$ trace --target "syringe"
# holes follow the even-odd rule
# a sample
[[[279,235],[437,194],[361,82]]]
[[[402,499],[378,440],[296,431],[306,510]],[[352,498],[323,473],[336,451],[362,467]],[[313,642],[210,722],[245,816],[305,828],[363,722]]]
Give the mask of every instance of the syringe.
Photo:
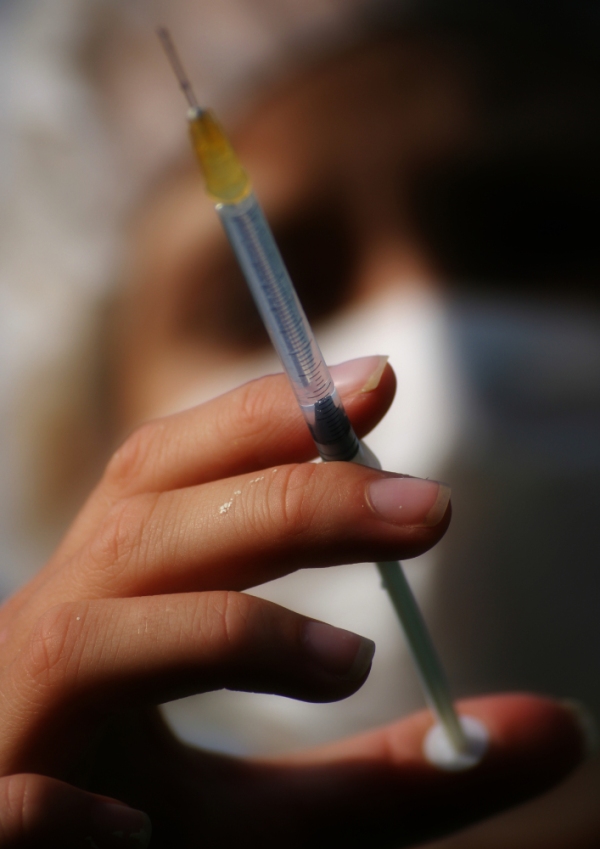
[[[380,469],[379,461],[354,432],[293,286],[263,212],[254,195],[249,180],[224,132],[211,112],[200,107],[167,31],[161,27],[158,34],[189,105],[188,118],[193,147],[205,179],[207,189],[244,274],[269,335],[284,367],[321,458],[325,461],[337,460],[354,462]],[[452,768],[473,765],[481,756],[481,741],[472,741],[468,724],[458,720],[445,674],[419,608],[399,561],[377,563],[382,580],[401,623],[430,708],[434,714],[454,755]]]

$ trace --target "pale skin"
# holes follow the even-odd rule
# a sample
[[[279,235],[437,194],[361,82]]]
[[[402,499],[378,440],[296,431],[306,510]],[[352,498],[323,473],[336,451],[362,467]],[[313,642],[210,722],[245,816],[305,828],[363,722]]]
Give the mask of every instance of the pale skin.
[[[320,566],[347,561],[403,558],[425,551],[443,535],[450,518],[449,507],[434,526],[413,516],[411,526],[382,520],[369,503],[369,487],[387,474],[348,464],[315,465],[306,462],[315,451],[283,375],[258,380],[198,408],[142,426],[115,454],[101,480],[46,568],[5,605],[0,613],[3,709],[0,719],[0,847],[23,847],[60,839],[60,846],[140,845],[145,819],[124,804],[148,813],[155,828],[151,846],[240,846],[405,846],[446,833],[545,790],[572,769],[583,757],[584,741],[573,713],[563,705],[530,695],[505,695],[473,700],[460,706],[488,726],[492,744],[481,766],[462,774],[443,773],[424,760],[422,741],[433,720],[427,712],[326,748],[267,761],[241,761],[194,750],[175,739],[154,706],[166,700],[221,687],[274,692],[306,700],[333,701],[353,693],[368,675],[372,650],[358,636],[317,625],[318,639],[310,645],[305,617],[242,593],[244,589],[307,564]],[[365,434],[384,413],[394,395],[394,373],[387,365],[377,386],[364,393],[360,364],[347,370],[343,397],[357,433]],[[94,793],[123,802],[106,820],[97,805],[105,800]],[[218,508],[238,492],[233,508],[222,514]]]

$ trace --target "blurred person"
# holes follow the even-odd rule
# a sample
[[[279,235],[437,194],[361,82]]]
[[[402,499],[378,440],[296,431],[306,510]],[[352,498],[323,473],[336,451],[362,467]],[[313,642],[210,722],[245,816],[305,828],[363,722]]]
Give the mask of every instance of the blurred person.
[[[529,277],[548,287],[557,269],[529,263],[516,253],[511,269],[511,239],[485,245],[490,232],[460,199],[466,187],[512,186],[523,204],[531,171],[513,172],[525,162],[528,145],[537,159],[548,129],[522,128],[515,119],[535,95],[549,97],[543,72],[511,109],[501,138],[498,116],[504,99],[493,74],[508,56],[496,44],[460,39],[412,33],[393,36],[347,52],[285,85],[241,122],[235,141],[269,215],[310,317],[321,322],[318,335],[327,358],[333,361],[386,348],[399,372],[401,399],[372,439],[387,468],[459,481],[460,500],[471,513],[438,564],[433,557],[410,572],[450,660],[452,675],[464,693],[490,687],[529,687],[583,697],[594,706],[598,699],[578,633],[562,632],[551,658],[541,666],[535,653],[546,648],[549,631],[529,593],[523,593],[525,612],[515,613],[515,596],[536,563],[571,552],[574,542],[569,535],[545,537],[549,509],[564,511],[569,487],[577,492],[577,560],[598,549],[581,507],[594,511],[594,490],[586,497],[587,475],[573,459],[593,460],[598,357],[597,328],[593,316],[535,305],[528,311],[507,297],[441,299],[439,280],[473,273],[468,261],[478,260],[477,276]],[[182,408],[275,366],[210,206],[201,207],[199,182],[190,164],[169,173],[145,200],[133,233],[133,252],[126,271],[126,296],[119,308],[117,362],[111,399],[115,435],[152,416]],[[198,703],[198,729],[177,704],[170,712],[184,734],[198,742],[235,751],[280,751],[302,742],[317,742],[387,720],[420,704],[394,621],[372,571],[360,566],[294,576],[264,590],[263,595],[309,614],[355,628],[377,637],[379,665],[358,698],[322,709],[289,701],[211,696]],[[549,846],[553,835],[540,836],[528,833],[523,821],[485,831],[485,840],[523,840]],[[543,613],[552,621],[556,604],[565,618],[563,575],[548,569],[556,587],[546,589]],[[576,458],[562,426],[575,401]],[[577,586],[593,613],[595,602],[580,562]],[[466,196],[490,217],[497,194]],[[511,96],[525,70],[514,60]],[[540,484],[546,496],[554,487],[557,495],[534,507]],[[477,246],[460,244],[465,232],[478,232]],[[552,353],[561,350],[558,389]],[[509,620],[513,639],[497,639]],[[581,603],[569,606],[578,619],[587,608]],[[538,191],[552,170],[541,167]],[[581,451],[581,423],[590,448]],[[531,358],[537,367],[532,379],[527,378]],[[530,420],[543,404],[543,421]],[[488,75],[472,79],[472,66]],[[492,480],[493,494],[478,491]],[[589,815],[579,832],[590,833]],[[374,143],[378,156],[364,156]],[[569,160],[563,150],[552,162]],[[547,443],[539,443],[540,423]],[[514,218],[513,207],[500,208]]]

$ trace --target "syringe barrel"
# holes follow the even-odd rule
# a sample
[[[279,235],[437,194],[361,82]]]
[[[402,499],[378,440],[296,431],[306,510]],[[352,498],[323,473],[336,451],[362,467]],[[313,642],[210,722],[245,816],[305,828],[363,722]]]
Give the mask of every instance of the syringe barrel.
[[[274,346],[283,364],[319,452],[324,460],[351,460],[357,452],[359,445],[291,281],[264,215],[254,195],[250,194],[241,201],[233,204],[220,203],[215,206],[226,233],[243,271],[256,304]]]

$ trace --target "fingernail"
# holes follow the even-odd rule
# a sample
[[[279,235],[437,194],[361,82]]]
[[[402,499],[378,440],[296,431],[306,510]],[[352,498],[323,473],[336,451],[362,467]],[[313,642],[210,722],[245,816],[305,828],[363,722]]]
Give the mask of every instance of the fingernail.
[[[100,802],[92,809],[92,821],[95,828],[100,832],[113,840],[122,840],[124,846],[135,847],[135,849],[144,849],[150,844],[151,830],[151,824],[147,814],[118,803]]]
[[[583,743],[583,753],[585,760],[590,758],[600,749],[600,735],[596,721],[589,708],[584,704],[577,700],[567,699],[560,702],[570,713],[574,718],[581,732]]]
[[[376,514],[385,521],[402,526],[421,526],[432,527],[438,524],[446,513],[451,494],[450,488],[439,482],[407,477],[388,477],[378,479],[370,483],[367,490],[367,501]]]
[[[375,649],[374,642],[343,629],[336,628],[325,623],[311,620],[305,623],[302,636],[302,642],[306,651],[310,658],[321,666],[327,673],[349,679],[363,678],[371,664]]]
[[[378,387],[389,356],[381,356],[377,355],[350,360],[331,367],[330,371],[336,387],[340,393],[349,394],[353,392],[369,392]]]

